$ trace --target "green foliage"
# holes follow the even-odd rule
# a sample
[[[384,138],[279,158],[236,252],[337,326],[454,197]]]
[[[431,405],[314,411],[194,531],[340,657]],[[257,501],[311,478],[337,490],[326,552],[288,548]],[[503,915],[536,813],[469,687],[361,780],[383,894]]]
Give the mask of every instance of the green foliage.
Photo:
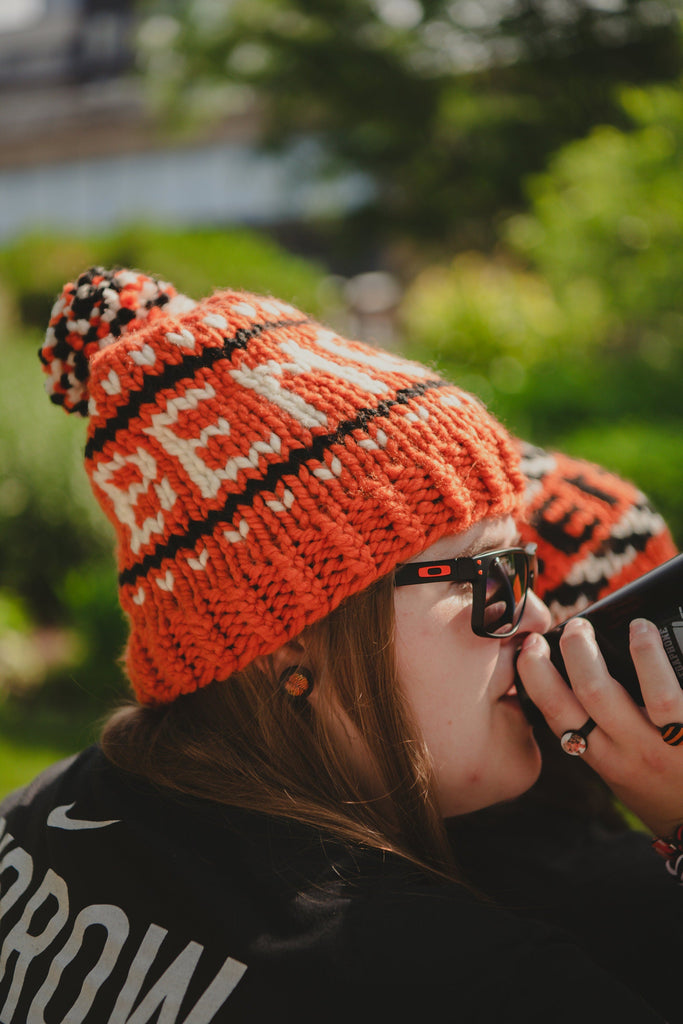
[[[72,701],[67,707],[59,708],[52,702],[46,702],[43,694],[24,701],[5,701],[0,707],[0,799],[10,791],[26,783],[55,761],[76,752],[95,739],[91,710],[75,707]]]
[[[457,352],[457,363],[472,373],[491,377],[492,388],[498,380],[502,390],[516,389],[529,368],[561,339],[565,331],[563,315],[548,284],[537,275],[485,257],[481,253],[469,252],[457,256],[448,267],[434,266],[422,272],[407,293],[402,308],[404,330],[409,341],[429,349],[441,361],[449,361]]]
[[[231,287],[279,296],[313,314],[321,309],[320,284],[325,270],[308,259],[296,257],[265,236],[248,229],[231,228],[227,230],[196,228],[191,230],[141,229],[135,227],[112,236],[109,259],[111,264],[141,267],[174,283],[178,289],[195,298],[204,297],[217,288]]]
[[[679,337],[683,323],[680,284],[683,268],[683,202],[680,185],[683,172],[683,88],[660,88],[629,90],[623,93],[623,102],[636,126],[628,132],[600,126],[586,139],[569,144],[551,162],[547,171],[530,182],[531,211],[512,220],[506,229],[509,242],[541,269],[567,306],[577,282],[588,282],[609,322],[605,331],[616,347],[640,344],[645,361],[666,363],[668,342]]]
[[[659,0],[656,6],[635,0],[612,4],[582,0],[519,0],[515,3],[438,0],[233,0],[229,5],[198,0],[148,0],[140,6],[145,18],[138,36],[139,54],[154,105],[166,113],[166,125],[180,128],[215,115],[238,114],[256,108],[264,120],[264,141],[277,146],[305,134],[319,140],[330,170],[359,170],[371,176],[377,188],[367,207],[342,225],[360,245],[372,230],[373,238],[421,240],[446,249],[491,242],[491,225],[500,212],[524,206],[523,181],[529,173],[544,167],[551,152],[600,123],[625,124],[629,117],[614,99],[614,83],[661,81],[675,77],[682,70],[677,0]]]
[[[22,600],[10,591],[0,588],[0,634],[10,631],[25,634],[30,629],[31,619]]]
[[[0,561],[4,585],[16,594],[40,621],[52,621],[61,614],[60,581],[68,565],[80,566],[95,556],[101,558],[110,552],[111,540],[107,525],[93,498],[83,469],[82,454],[86,428],[81,418],[67,417],[48,402],[42,386],[42,375],[37,355],[40,339],[36,331],[30,334],[2,339],[4,372],[0,380]]]
[[[559,151],[544,174],[530,181],[530,210],[507,221],[502,232],[512,251],[495,259],[478,254],[461,254],[449,266],[423,271],[408,290],[403,307],[404,328],[412,351],[421,358],[432,356],[446,372],[480,395],[517,434],[591,458],[639,483],[665,513],[679,542],[683,544],[683,414],[679,386],[683,375],[683,197],[683,88],[626,90],[622,100],[635,126],[630,132],[602,126]]]

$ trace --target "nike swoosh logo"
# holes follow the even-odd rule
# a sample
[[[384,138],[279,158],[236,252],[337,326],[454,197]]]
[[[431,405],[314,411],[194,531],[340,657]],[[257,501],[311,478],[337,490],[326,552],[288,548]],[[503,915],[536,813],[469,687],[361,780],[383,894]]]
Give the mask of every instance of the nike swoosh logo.
[[[74,802],[68,805],[58,806],[51,811],[47,819],[47,826],[67,830],[83,830],[103,828],[118,823],[121,819],[101,820],[94,820],[73,818],[69,817],[69,813],[76,803]]]

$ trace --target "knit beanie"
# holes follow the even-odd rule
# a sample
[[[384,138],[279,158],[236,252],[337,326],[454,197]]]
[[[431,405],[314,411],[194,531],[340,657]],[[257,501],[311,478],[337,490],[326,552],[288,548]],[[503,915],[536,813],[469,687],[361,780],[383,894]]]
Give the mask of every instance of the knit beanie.
[[[417,363],[339,336],[283,301],[224,289],[197,303],[176,292],[172,285],[135,271],[93,268],[65,287],[54,307],[41,354],[51,400],[90,419],[84,460],[94,493],[116,531],[120,600],[131,626],[124,663],[137,697],[142,703],[163,704],[233,673],[299,635],[303,629],[447,533],[461,533],[483,519],[516,512],[525,487],[514,442],[478,400]]]

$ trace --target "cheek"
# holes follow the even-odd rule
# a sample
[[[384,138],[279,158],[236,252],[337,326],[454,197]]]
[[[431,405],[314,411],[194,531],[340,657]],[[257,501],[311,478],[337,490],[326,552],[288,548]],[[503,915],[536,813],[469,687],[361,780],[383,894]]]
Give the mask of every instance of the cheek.
[[[490,708],[487,698],[488,685],[496,663],[498,645],[475,636],[471,630],[471,602],[457,595],[416,611],[408,602],[397,602],[395,647],[399,683],[412,708],[424,739],[434,757],[440,759],[456,745],[466,759],[485,727]]]
[[[397,610],[396,618],[395,647],[400,680],[406,688],[422,687],[427,681],[429,690],[443,688],[450,692],[465,687],[471,692],[481,692],[496,660],[498,645],[474,636],[471,629],[471,610],[469,602],[455,599],[443,602],[421,615],[408,610]]]
[[[463,751],[476,742],[476,735],[485,727],[490,708],[487,698],[489,682],[497,664],[497,646],[475,637],[469,627],[469,609],[464,614],[441,623],[433,618],[416,624],[397,635],[396,652],[399,682],[412,707],[426,741],[436,756],[455,742]]]
[[[439,688],[439,681],[449,674],[458,656],[457,644],[453,638],[452,631],[432,619],[425,619],[407,615],[397,626],[395,648],[399,683],[413,705],[421,705],[430,699],[434,699]]]
[[[395,632],[397,649],[409,652],[417,647],[422,647],[429,644],[436,644],[440,647],[447,645],[458,645],[470,634],[471,602],[462,596],[457,595],[430,602],[428,593],[418,594],[402,593],[399,589],[395,603]]]

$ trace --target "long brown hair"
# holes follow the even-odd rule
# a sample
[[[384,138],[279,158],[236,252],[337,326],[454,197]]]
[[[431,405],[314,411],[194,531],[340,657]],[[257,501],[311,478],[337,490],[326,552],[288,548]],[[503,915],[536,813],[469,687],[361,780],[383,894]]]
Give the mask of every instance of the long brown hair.
[[[349,599],[321,621],[308,628],[300,638],[306,652],[306,663],[316,679],[316,706],[295,707],[280,686],[273,656],[262,658],[225,681],[213,683],[162,708],[128,706],[116,712],[103,727],[102,746],[107,757],[118,766],[176,791],[252,810],[291,818],[326,830],[343,839],[403,855],[416,864],[454,879],[459,876],[434,794],[431,763],[397,681],[394,647],[393,579],[390,575]],[[358,735],[374,766],[372,790],[336,740],[333,726],[340,710]]]

